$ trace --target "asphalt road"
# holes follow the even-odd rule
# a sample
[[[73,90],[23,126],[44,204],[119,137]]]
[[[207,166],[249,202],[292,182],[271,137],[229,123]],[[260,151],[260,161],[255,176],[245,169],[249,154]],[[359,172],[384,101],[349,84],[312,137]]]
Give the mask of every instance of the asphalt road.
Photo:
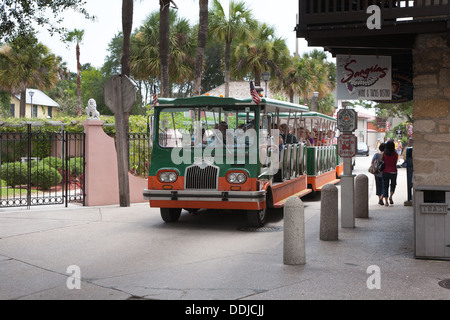
[[[397,204],[389,208],[377,206],[372,176],[369,181],[371,219],[358,219],[355,229],[340,229],[339,241],[331,243],[319,241],[320,199],[304,199],[306,224],[306,266],[283,266],[283,212],[279,211],[270,216],[267,227],[257,232],[245,228],[247,223],[245,213],[199,212],[195,214],[184,212],[177,224],[167,224],[162,221],[158,209],[150,209],[148,204],[137,204],[128,209],[115,206],[90,208],[72,207],[68,208],[54,207],[13,210],[0,209],[0,299],[41,300],[58,299],[86,299],[115,300],[138,299],[184,300],[277,300],[336,299],[450,299],[450,291],[438,285],[441,280],[450,279],[450,262],[415,260],[414,256],[412,208],[402,206],[406,196],[405,172],[399,172],[399,188],[394,198]],[[372,264],[381,268],[382,288],[375,290],[367,289],[368,269]],[[354,174],[367,174],[371,157],[357,157]]]

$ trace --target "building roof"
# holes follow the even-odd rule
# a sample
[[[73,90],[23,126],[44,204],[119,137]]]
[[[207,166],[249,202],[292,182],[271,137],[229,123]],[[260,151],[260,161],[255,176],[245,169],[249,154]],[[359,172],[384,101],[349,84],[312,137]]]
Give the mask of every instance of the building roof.
[[[251,98],[250,91],[250,81],[231,81],[230,84],[229,96],[238,99],[242,99]],[[225,96],[225,84],[223,84],[210,91],[205,93],[211,96]],[[267,98],[274,98],[274,95],[268,87],[267,94]],[[264,90],[260,93],[265,97]],[[265,85],[262,84],[261,88],[264,89]]]
[[[54,107],[60,107],[60,105],[41,91],[37,89],[27,89],[26,92],[26,104],[31,104],[31,99],[30,92],[34,92],[34,94],[32,98],[33,105],[47,106]],[[20,95],[15,95],[15,96],[20,102]]]

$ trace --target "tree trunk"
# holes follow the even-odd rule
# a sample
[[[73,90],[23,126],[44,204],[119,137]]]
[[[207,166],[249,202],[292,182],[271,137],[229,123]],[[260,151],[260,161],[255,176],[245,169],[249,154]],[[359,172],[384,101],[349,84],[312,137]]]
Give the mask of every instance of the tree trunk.
[[[225,97],[229,97],[230,91],[230,71],[231,51],[231,41],[229,44],[227,41],[225,51]]]
[[[159,42],[159,49],[161,65],[161,97],[169,97],[169,64],[170,62],[169,58],[169,54],[170,18],[170,0],[160,0],[160,19]]]
[[[261,72],[259,68],[254,68],[255,77],[254,82],[255,80],[255,87],[261,87]]]
[[[201,93],[201,85],[203,66],[203,62],[208,33],[208,0],[200,0],[199,15],[199,26],[196,57],[195,64],[194,86],[193,93],[194,96],[199,96]]]
[[[20,105],[19,114],[20,118],[25,118],[26,114],[26,89],[20,92]],[[32,110],[31,111],[32,113]]]
[[[134,0],[123,0],[122,7],[122,18],[123,40],[123,49],[121,62],[122,68],[122,74],[130,77],[130,46],[131,48],[130,41],[131,35],[133,22]]]
[[[76,49],[77,69],[77,100],[78,98],[77,112],[78,116],[81,116],[82,114],[82,108],[81,89],[81,72],[80,53],[80,47],[78,42],[77,41]]]

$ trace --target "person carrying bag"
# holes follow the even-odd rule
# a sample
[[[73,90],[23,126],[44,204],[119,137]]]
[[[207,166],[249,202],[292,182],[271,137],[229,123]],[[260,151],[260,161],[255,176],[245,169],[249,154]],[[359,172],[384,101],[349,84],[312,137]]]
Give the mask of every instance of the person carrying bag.
[[[368,171],[373,174],[374,174],[376,186],[376,195],[378,196],[380,205],[384,205],[383,200],[383,191],[384,187],[383,184],[383,180],[382,167],[384,164],[383,157],[383,153],[385,149],[385,145],[386,144],[382,143],[379,146],[379,152],[374,155],[371,164]]]

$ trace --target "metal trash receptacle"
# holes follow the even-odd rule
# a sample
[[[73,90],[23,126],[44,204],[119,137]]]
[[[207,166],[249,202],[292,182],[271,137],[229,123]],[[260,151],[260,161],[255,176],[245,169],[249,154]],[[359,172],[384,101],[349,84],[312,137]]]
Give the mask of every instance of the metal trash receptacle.
[[[450,186],[417,186],[414,190],[414,216],[415,238],[415,258],[446,260],[450,260]]]

